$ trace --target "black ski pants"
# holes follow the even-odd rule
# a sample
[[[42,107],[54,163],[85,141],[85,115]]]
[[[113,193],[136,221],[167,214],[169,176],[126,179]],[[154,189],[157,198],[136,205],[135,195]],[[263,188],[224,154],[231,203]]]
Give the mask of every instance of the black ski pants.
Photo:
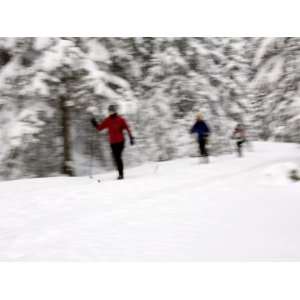
[[[240,140],[236,142],[237,146],[237,152],[240,157],[242,156],[242,146],[245,141],[246,140]]]
[[[124,149],[125,142],[123,140],[123,142],[111,144],[112,155],[116,166],[118,170],[119,174],[119,176],[122,176],[123,178],[123,168],[122,153]]]
[[[207,157],[208,156],[208,152],[206,148],[207,140],[207,139],[203,137],[204,138],[199,138],[198,142],[199,144],[200,155],[203,157]]]

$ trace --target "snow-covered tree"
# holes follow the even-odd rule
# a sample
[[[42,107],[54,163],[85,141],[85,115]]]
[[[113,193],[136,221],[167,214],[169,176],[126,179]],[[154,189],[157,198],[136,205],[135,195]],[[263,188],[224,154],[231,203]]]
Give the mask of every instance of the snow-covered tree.
[[[299,115],[298,103],[299,87],[298,88],[299,76],[299,50],[300,44],[298,38],[259,38],[254,40],[253,46],[255,49],[252,65],[253,70],[253,77],[249,86],[249,92],[252,100],[253,114],[253,123],[256,129],[258,137],[265,139],[274,138],[278,137],[282,140],[290,140],[291,134],[295,135],[294,124],[297,128],[297,119]]]
[[[17,163],[16,152],[16,146],[22,145],[22,159],[28,165],[30,160],[24,148],[28,142],[34,148],[30,151],[33,157],[40,157],[43,161],[41,165],[54,156],[40,155],[48,153],[42,149],[48,149],[61,159],[50,159],[57,166],[57,161],[61,161],[61,170],[55,170],[64,174],[74,175],[73,150],[73,144],[75,137],[71,135],[76,132],[76,114],[87,114],[86,124],[91,115],[87,112],[96,112],[108,105],[108,101],[119,101],[123,93],[128,92],[129,86],[126,81],[110,73],[105,66],[106,61],[100,61],[99,57],[95,57],[94,53],[97,41],[90,40],[84,43],[85,48],[81,48],[80,40],[70,38],[51,38],[43,40],[37,39],[16,40],[18,45],[14,46],[11,61],[4,66],[5,70],[1,70],[2,81],[1,98],[6,97],[6,105],[2,105],[2,111],[1,116],[7,116],[7,111],[12,111],[11,105],[15,109],[14,116],[8,117],[11,121],[10,130],[3,128],[3,134],[11,144],[8,148],[5,160],[9,163],[10,159]],[[17,138],[18,144],[14,142]]]
[[[300,112],[300,38],[180,38],[157,38],[149,37],[109,38],[89,37],[84,38],[0,38],[0,139],[1,143],[0,156],[1,167],[0,174],[1,178],[16,178],[24,176],[48,176],[54,174],[87,174],[92,145],[97,167],[112,168],[110,149],[104,134],[97,134],[91,126],[90,119],[93,114],[99,121],[106,116],[108,105],[113,102],[119,104],[121,113],[128,119],[136,138],[137,146],[125,152],[126,162],[137,163],[147,160],[164,160],[182,156],[197,155],[197,148],[194,139],[189,133],[197,112],[202,112],[212,131],[209,144],[211,155],[231,151],[230,137],[236,122],[243,122],[251,139],[274,139],[283,141],[300,142]]]

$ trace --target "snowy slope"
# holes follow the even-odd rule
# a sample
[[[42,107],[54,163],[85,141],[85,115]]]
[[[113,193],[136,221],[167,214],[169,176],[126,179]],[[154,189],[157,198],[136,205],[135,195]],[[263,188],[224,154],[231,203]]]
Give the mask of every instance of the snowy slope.
[[[156,164],[151,163],[135,168],[127,170],[127,179],[123,181],[115,181],[115,173],[101,174],[102,183],[87,177],[69,178],[63,177],[20,180],[0,183],[0,260],[92,260],[111,261],[160,260],[164,261],[177,260],[191,261],[196,260],[289,260],[300,259],[300,184],[289,181],[286,175],[287,171],[300,165],[300,149],[295,144],[263,143],[255,143],[252,151],[242,158],[229,155],[213,158],[210,165],[199,164],[198,158],[188,158]]]

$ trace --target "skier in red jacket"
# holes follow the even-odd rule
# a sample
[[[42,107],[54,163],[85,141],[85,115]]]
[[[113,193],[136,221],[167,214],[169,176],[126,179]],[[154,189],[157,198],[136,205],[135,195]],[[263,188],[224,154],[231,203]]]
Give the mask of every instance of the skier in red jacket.
[[[119,116],[117,112],[117,105],[112,104],[108,108],[110,115],[105,119],[98,124],[94,117],[91,120],[92,125],[99,131],[106,129],[108,129],[109,137],[109,141],[111,146],[112,154],[115,163],[119,173],[118,180],[123,179],[124,177],[122,154],[125,144],[125,139],[123,134],[123,130],[127,130],[130,140],[130,144],[134,146],[134,138],[126,121],[123,117]]]

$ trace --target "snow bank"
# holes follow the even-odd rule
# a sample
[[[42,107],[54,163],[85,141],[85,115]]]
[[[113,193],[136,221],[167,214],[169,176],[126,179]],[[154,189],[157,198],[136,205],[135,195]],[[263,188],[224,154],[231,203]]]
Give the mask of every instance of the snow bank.
[[[286,171],[295,167],[300,159],[299,149],[293,144],[255,143],[254,152],[246,152],[245,157],[239,158],[234,155],[226,155],[214,158],[210,164],[200,164],[198,158],[188,158],[158,163],[149,163],[142,166],[126,170],[126,181],[115,181],[115,172],[95,175],[93,179],[86,177],[62,177],[21,180],[0,183],[1,194],[0,209],[0,260],[24,261],[28,260],[101,261],[181,261],[214,260],[300,260],[300,220],[299,216],[300,204],[300,184],[286,181]],[[96,182],[100,177],[101,183]],[[257,184],[264,180],[263,184]]]
[[[275,164],[265,169],[263,173],[264,176],[263,180],[263,184],[274,185],[280,185],[282,186],[291,184],[290,173],[293,170],[299,170],[299,164],[298,164],[294,162],[283,162],[285,163],[281,163]]]

